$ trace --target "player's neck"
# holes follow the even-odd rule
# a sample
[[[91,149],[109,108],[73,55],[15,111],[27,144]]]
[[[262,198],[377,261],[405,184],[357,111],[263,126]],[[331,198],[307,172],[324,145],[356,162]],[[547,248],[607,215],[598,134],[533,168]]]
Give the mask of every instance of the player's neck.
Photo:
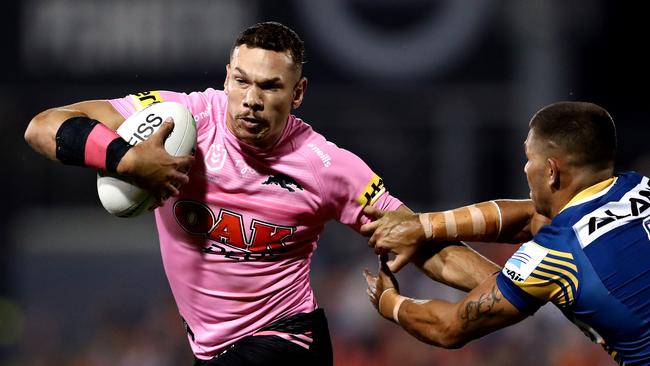
[[[566,179],[565,180],[565,186],[561,186],[554,194],[551,205],[551,217],[555,217],[560,212],[577,196],[582,192],[589,188],[610,178],[613,176],[613,168],[607,168],[599,170],[581,169],[582,170],[575,169],[569,174],[565,174]]]

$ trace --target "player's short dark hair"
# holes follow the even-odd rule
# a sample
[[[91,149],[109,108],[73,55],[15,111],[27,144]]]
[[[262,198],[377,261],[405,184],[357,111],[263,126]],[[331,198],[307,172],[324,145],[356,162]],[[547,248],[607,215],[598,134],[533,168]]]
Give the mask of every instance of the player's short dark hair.
[[[231,50],[231,58],[233,50],[237,47],[243,45],[253,48],[260,48],[279,52],[288,51],[299,73],[302,73],[302,66],[305,61],[305,52],[304,43],[300,38],[297,33],[288,27],[278,22],[263,22],[254,25],[242,31],[237,38]]]
[[[593,103],[581,102],[558,102],[545,107],[536,113],[530,122],[529,128],[534,131],[537,137],[551,141],[555,144],[565,153],[569,156],[571,163],[581,166],[590,166],[601,169],[613,166],[617,147],[615,123],[609,113],[603,108]]]

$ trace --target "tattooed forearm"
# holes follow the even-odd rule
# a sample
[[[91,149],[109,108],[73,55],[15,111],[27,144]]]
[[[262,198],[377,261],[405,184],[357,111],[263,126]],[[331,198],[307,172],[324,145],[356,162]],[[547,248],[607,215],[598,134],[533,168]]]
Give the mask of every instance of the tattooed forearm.
[[[467,302],[461,315],[461,319],[463,319],[463,329],[465,329],[469,326],[470,322],[480,319],[482,317],[495,315],[491,313],[494,306],[502,300],[502,296],[497,286],[495,284],[489,293],[484,293],[479,296],[478,300]]]

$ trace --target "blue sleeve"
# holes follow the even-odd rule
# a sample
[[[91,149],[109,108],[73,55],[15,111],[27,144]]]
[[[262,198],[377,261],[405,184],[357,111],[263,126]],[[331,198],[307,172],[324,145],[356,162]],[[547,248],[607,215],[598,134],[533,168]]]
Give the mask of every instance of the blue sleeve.
[[[533,315],[545,302],[539,299],[538,299],[524,291],[516,285],[502,272],[500,272],[496,279],[496,282],[499,290],[507,300],[521,312],[528,315]]]

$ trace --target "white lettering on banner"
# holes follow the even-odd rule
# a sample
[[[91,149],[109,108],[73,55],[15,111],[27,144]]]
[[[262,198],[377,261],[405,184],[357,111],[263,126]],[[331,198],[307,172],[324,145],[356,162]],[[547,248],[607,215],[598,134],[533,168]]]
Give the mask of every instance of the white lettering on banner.
[[[585,216],[573,225],[573,229],[579,241],[582,248],[584,248],[603,235],[621,226],[636,220],[642,219],[650,216],[650,187],[648,184],[648,178],[644,177],[640,183],[628,192],[618,201],[609,202]]]

